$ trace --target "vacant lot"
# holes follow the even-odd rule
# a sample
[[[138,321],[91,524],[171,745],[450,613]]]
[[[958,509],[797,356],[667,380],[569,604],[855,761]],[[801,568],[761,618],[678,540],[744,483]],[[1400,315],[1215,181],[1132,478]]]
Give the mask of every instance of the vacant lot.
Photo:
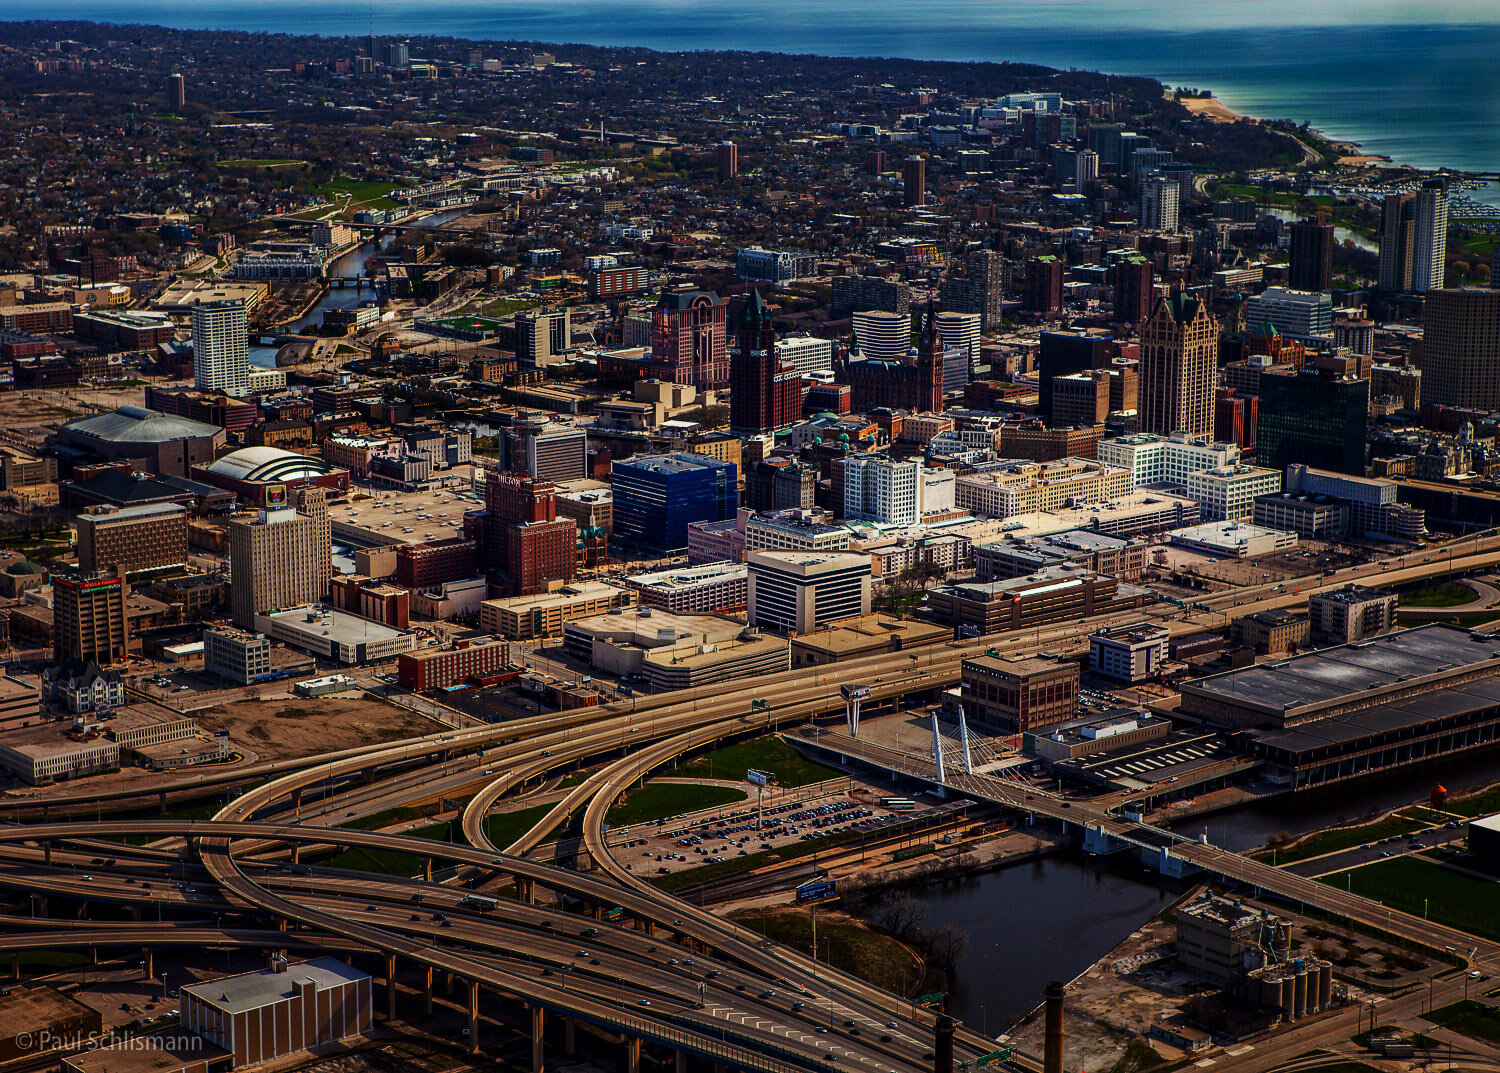
[[[1478,593],[1472,588],[1465,584],[1456,581],[1431,586],[1402,594],[1399,601],[1405,606],[1438,608],[1460,606],[1474,602],[1478,597]]]
[[[671,774],[678,777],[700,777],[726,779],[743,779],[747,770],[752,769],[774,773],[781,787],[796,787],[818,782],[841,775],[840,771],[807,760],[774,735],[723,747],[684,764]]]
[[[896,994],[904,994],[914,989],[925,978],[925,967],[914,951],[896,939],[873,930],[863,923],[841,912],[825,909],[818,912],[816,958]],[[781,909],[770,912],[751,911],[735,914],[730,918],[741,925],[806,954],[812,954],[813,925],[811,911],[804,909]]]
[[[1472,1038],[1500,1044],[1500,1009],[1472,1000],[1465,1000],[1437,1009],[1428,1015],[1428,1020]]]
[[[210,730],[229,729],[231,740],[244,743],[263,760],[294,758],[425,734],[441,729],[438,725],[399,707],[372,697],[325,697],[314,700],[288,697],[253,701],[239,701],[201,712],[196,716],[200,726]]]

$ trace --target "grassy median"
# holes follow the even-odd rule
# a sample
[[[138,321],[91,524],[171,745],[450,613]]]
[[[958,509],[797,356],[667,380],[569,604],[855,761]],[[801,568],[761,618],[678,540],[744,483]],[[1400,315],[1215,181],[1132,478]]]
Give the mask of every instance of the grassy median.
[[[785,788],[796,787],[819,782],[842,775],[838,770],[806,759],[774,734],[722,747],[681,765],[673,774],[688,778],[743,779],[748,769],[774,773],[780,786]]]

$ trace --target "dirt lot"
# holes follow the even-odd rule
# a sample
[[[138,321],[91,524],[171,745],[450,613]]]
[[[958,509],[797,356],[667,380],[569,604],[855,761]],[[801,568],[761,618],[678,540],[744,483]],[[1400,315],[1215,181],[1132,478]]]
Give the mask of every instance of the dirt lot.
[[[367,696],[356,698],[334,697],[307,699],[293,697],[237,702],[232,705],[195,713],[200,726],[208,730],[229,729],[231,740],[248,746],[264,761],[298,757],[434,732],[443,728],[437,724],[397,706]]]

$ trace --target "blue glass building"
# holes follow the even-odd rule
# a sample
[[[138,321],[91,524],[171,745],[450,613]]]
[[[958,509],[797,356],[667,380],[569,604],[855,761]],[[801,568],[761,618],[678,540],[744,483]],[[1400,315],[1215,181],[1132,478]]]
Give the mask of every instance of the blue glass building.
[[[682,452],[673,454],[641,456],[612,463],[614,537],[621,544],[660,554],[675,554],[686,550],[688,544],[687,527],[692,522],[734,519],[738,505],[736,465],[706,456]]]

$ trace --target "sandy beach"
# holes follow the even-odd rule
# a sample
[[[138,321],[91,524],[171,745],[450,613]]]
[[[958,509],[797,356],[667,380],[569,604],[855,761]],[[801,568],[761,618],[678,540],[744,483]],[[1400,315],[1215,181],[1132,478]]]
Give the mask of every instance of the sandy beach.
[[[1251,118],[1231,110],[1217,98],[1209,97],[1203,98],[1181,98],[1180,103],[1195,115],[1203,115],[1216,122],[1234,122]]]

